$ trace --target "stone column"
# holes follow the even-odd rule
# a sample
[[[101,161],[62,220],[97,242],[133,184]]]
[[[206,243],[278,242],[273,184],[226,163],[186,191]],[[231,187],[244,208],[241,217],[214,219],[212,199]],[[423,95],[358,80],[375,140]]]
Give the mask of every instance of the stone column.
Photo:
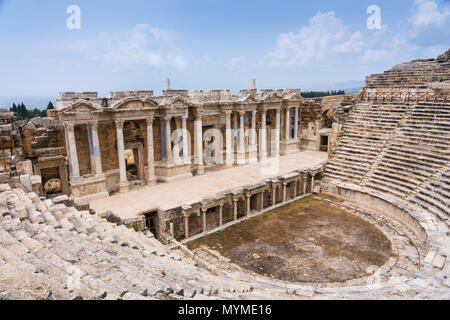
[[[225,116],[226,114],[226,133],[225,131],[226,137],[226,164],[229,168],[230,167],[232,166],[234,162],[234,158],[232,146],[232,138],[231,117],[231,111],[226,111]]]
[[[315,174],[311,174],[311,193],[313,193],[314,187]]]
[[[298,135],[298,122],[299,118],[298,107],[295,107],[295,117],[294,122],[295,120],[294,125],[294,139],[298,139],[299,138]]]
[[[253,109],[252,114],[252,118],[250,134],[250,139],[249,158],[249,162],[251,163],[255,163],[258,161],[257,156],[256,127],[256,115],[257,111]]]
[[[185,230],[185,239],[189,238],[189,214],[184,214]]]
[[[69,159],[71,168],[72,176],[72,178],[76,179],[81,177],[80,176],[78,158],[76,143],[74,129],[75,125],[71,123],[67,123],[66,126],[67,133],[68,139],[68,144],[70,155]]]
[[[232,146],[233,150],[233,154],[237,153],[238,149],[238,129],[237,118],[238,118],[236,113],[232,113],[233,123],[233,140]],[[235,158],[236,158],[234,154],[233,156]]]
[[[164,119],[163,118],[159,118],[160,124],[160,146],[161,162],[163,162],[167,161],[166,148],[166,133],[165,135],[166,128],[165,130],[166,123]]]
[[[246,215],[248,216],[250,215],[250,211],[251,207],[250,206],[251,194],[249,193],[245,195],[246,197]]]
[[[273,152],[273,156],[275,157],[279,157],[280,153],[280,111],[278,108],[276,111],[276,124],[275,135],[274,140],[275,138],[275,144]]]
[[[286,112],[285,127],[285,140],[290,140],[291,137],[290,126],[291,121],[290,116],[290,108],[286,108]]]
[[[206,215],[207,209],[202,207],[201,209],[202,213],[203,221],[203,233],[206,234],[207,232],[207,228]]]
[[[153,131],[153,122],[154,118],[151,117],[146,119],[147,129],[147,157],[148,163],[147,182],[148,184],[152,184],[156,182],[155,172],[154,159],[154,152]]]
[[[165,119],[164,117],[165,125],[165,140],[166,158],[167,162],[172,162],[172,145],[171,140],[172,142],[171,131],[171,127],[170,123],[171,121],[171,117],[166,117]]]
[[[196,115],[194,122],[194,144],[195,154],[194,163],[196,166],[196,171],[197,175],[201,175],[204,174],[203,155],[203,144],[202,123],[202,116],[200,115]]]
[[[234,220],[237,220],[237,215],[238,217],[237,210],[237,205],[238,199],[233,198],[233,208]]]
[[[188,135],[186,122],[187,120],[187,116],[183,116],[182,119],[182,133],[183,145],[182,143],[183,149],[183,162],[186,164],[190,164],[191,162],[191,160],[188,145]]]
[[[102,167],[101,156],[99,140],[98,135],[98,123],[96,122],[92,124],[91,129],[92,136],[93,150],[95,162],[95,173],[97,174],[101,174],[102,172]]]
[[[129,186],[126,173],[126,165],[124,151],[124,146],[123,127],[124,121],[122,120],[115,120],[117,135],[118,161],[119,159],[120,181],[120,192],[128,191],[129,187]]]
[[[182,134],[180,138],[179,133],[181,131],[182,122],[182,118],[181,116],[179,120],[175,118],[175,136],[173,137],[172,158],[173,160],[177,165],[182,163],[183,158],[181,157],[180,156],[180,152],[182,148]]]
[[[223,204],[222,202],[219,206],[219,226],[222,227],[223,225]]]
[[[259,160],[262,161],[266,159],[267,155],[267,138],[266,119],[266,110],[262,110],[261,113],[261,129],[260,133],[259,154]]]
[[[308,176],[305,172],[303,175],[302,173],[302,178],[303,190],[303,194],[306,194],[307,190],[307,184]]]
[[[287,183],[285,182],[283,182],[283,202],[284,204],[287,200]]]
[[[298,197],[297,196],[297,180],[295,180],[294,183],[294,198]]]
[[[87,134],[89,148],[90,164],[91,174],[96,174],[95,164],[95,160],[93,144],[92,132],[92,128],[91,124],[86,124]]]
[[[241,165],[245,164],[245,139],[245,135],[244,124],[245,126],[244,120],[245,112],[241,111],[240,113],[239,111],[240,119],[239,132],[238,151],[238,159],[237,164]]]
[[[260,194],[260,211],[263,211],[264,209],[264,192],[263,190]]]
[[[272,204],[273,206],[276,205],[276,186],[273,186],[272,191]]]

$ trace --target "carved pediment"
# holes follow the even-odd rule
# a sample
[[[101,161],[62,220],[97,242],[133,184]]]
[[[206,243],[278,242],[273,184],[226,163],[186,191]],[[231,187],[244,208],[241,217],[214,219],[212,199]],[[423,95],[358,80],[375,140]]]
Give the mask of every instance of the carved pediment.
[[[163,108],[168,109],[174,110],[185,109],[189,106],[185,98],[181,96],[174,96],[167,99],[167,98],[163,100],[162,106]]]
[[[157,108],[158,104],[157,102],[153,100],[148,98],[134,97],[129,97],[115,103],[115,104],[111,106],[111,109],[115,111],[120,111],[139,110],[146,109]]]
[[[83,100],[81,99],[76,101],[72,104],[62,109],[61,108],[61,113],[64,114],[82,114],[86,115],[94,113],[101,112],[102,108],[98,103],[94,103],[87,100]]]
[[[237,102],[240,104],[255,104],[260,102],[257,98],[255,94],[252,93],[244,96],[240,98],[239,98]]]
[[[284,98],[276,91],[269,93],[268,94],[263,96],[262,100],[265,102],[279,102]]]
[[[301,100],[304,98],[302,97],[300,92],[293,92],[295,93],[287,94],[285,97],[286,100],[293,100],[298,101],[296,100]]]

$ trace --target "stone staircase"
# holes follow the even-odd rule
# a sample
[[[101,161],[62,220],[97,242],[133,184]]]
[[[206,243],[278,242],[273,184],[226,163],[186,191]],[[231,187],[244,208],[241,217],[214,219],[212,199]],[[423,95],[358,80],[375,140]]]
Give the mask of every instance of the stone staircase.
[[[432,181],[434,175],[447,167],[450,159],[450,105],[421,105],[413,106],[410,114],[391,137],[389,141],[377,160],[376,164],[366,176],[365,186],[388,193],[403,199],[415,193],[418,188],[428,184]]]
[[[450,210],[449,206],[450,202],[450,166],[448,163],[445,170],[437,171],[437,174],[432,178],[430,183],[423,184],[417,189],[415,193],[409,196],[407,200],[423,208],[424,209],[432,211],[438,218],[446,222],[450,227]]]
[[[330,178],[358,184],[362,181],[373,165],[376,161],[391,136],[397,128],[399,122],[404,118],[408,111],[408,107],[403,105],[374,105],[367,103],[359,103],[352,111],[347,121],[343,127],[343,135],[340,141],[339,146],[326,165],[325,176]]]

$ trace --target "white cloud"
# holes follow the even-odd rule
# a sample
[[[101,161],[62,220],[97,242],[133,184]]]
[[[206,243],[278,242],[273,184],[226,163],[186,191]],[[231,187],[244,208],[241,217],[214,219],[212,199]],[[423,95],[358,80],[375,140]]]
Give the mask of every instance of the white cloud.
[[[415,14],[409,18],[410,25],[413,33],[430,26],[439,27],[443,26],[446,21],[450,19],[450,8],[446,5],[441,13],[435,1],[431,0],[416,0],[414,6]]]
[[[153,28],[146,24],[137,24],[130,32],[122,37],[112,36],[103,32],[100,37],[100,42],[102,46],[102,58],[108,63],[123,67],[128,67],[137,65],[155,67],[170,66],[180,68],[185,68],[187,64],[186,60],[181,49],[177,48],[173,43],[176,36],[171,32],[157,28]]]
[[[273,51],[268,53],[263,60],[264,64],[271,66],[287,65],[294,66],[301,66],[312,61],[316,62],[322,60],[324,57],[335,54],[353,54],[361,52],[364,46],[362,34],[358,31],[354,32],[349,31],[349,27],[345,26],[342,20],[336,17],[334,12],[323,13],[319,12],[309,20],[309,25],[303,27],[296,33],[293,32],[280,34],[277,40],[277,48]]]

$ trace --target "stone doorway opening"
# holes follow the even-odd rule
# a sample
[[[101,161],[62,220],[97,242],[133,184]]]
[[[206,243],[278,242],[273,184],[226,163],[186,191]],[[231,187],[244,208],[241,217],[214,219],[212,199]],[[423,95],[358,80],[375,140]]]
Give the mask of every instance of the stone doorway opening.
[[[157,233],[158,219],[157,211],[153,211],[145,214],[145,224],[147,229],[156,237],[157,237]]]
[[[135,149],[128,149],[124,151],[125,155],[126,165],[127,176],[127,180],[130,182],[137,180],[138,180],[138,172],[135,159]]]
[[[320,142],[320,151],[323,151],[328,152],[328,149],[329,139],[328,135],[321,135]]]
[[[144,162],[145,160],[144,155],[144,151],[142,143],[136,142],[128,143],[125,145],[124,158],[125,156],[126,166],[127,180],[131,186],[144,184],[143,183],[145,179],[144,168]]]
[[[255,195],[251,195],[250,200],[250,212],[252,213],[254,213],[258,212],[259,206],[260,208],[260,203],[259,199],[258,194],[253,194]]]
[[[52,168],[47,168],[41,169],[41,176],[42,182],[43,196],[47,197],[48,198],[52,198],[58,196],[62,194],[62,186],[61,179],[60,179],[58,167],[54,167]]]

